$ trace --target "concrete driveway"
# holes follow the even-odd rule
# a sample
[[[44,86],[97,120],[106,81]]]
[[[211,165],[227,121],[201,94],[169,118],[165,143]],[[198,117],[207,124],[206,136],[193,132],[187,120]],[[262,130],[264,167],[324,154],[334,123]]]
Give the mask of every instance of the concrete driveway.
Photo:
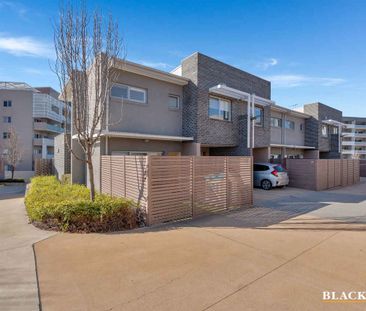
[[[249,209],[199,219],[183,223],[117,234],[58,234],[35,245],[43,310],[293,310],[366,310],[366,303],[331,303],[322,301],[322,292],[327,290],[340,291],[366,291],[366,183],[364,179],[361,184],[351,187],[323,192],[304,191],[292,188],[269,191],[255,190],[256,207]]]
[[[0,310],[13,311],[11,310],[28,311],[34,311],[39,309],[38,290],[37,285],[36,270],[33,249],[33,243],[49,236],[54,233],[40,230],[29,224],[24,206],[24,197],[25,186],[21,185],[1,186],[0,187]]]

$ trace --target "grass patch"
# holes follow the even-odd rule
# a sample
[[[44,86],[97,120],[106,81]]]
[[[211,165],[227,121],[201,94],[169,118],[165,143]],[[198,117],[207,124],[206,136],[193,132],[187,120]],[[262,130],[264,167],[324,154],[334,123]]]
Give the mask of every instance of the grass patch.
[[[89,189],[83,185],[64,183],[60,183],[55,176],[32,177],[30,188],[25,197],[25,203],[29,218],[34,224],[43,228],[73,232],[100,232],[117,231],[134,228],[138,226],[138,218],[139,210],[133,201],[122,198],[116,198],[101,194],[96,195],[95,201],[89,200]]]

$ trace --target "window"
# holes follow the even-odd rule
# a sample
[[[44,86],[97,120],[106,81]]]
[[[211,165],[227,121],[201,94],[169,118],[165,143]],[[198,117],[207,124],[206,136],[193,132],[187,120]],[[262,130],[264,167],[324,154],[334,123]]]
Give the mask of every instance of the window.
[[[54,105],[53,104],[51,108],[52,110],[52,111],[58,114],[59,114],[60,110],[58,109],[60,108]]]
[[[332,134],[338,134],[338,127],[333,127],[332,130]]]
[[[12,107],[12,101],[10,100],[6,100],[3,102],[3,106],[6,107]]]
[[[111,90],[111,97],[117,98],[120,99],[125,99],[136,102],[142,103],[146,103],[146,90],[138,88],[128,86],[124,85],[114,85]]]
[[[301,122],[300,127],[300,131],[303,131],[304,126]]]
[[[286,129],[290,129],[294,130],[295,128],[295,122],[290,120],[286,120],[285,123],[285,127]]]
[[[274,127],[282,127],[282,119],[273,117],[271,117],[271,126]]]
[[[257,107],[255,107],[255,124],[259,126],[263,126],[263,114],[264,116],[263,108]]]
[[[6,123],[11,123],[11,117],[9,116],[4,116],[3,118],[3,122]]]
[[[180,100],[179,96],[171,95],[169,95],[169,99],[168,106],[170,109],[179,109]]]
[[[231,121],[231,102],[227,100],[217,98],[213,97],[209,97],[209,117],[215,119],[222,120]]]
[[[3,139],[9,139],[10,137],[10,133],[8,132],[3,132]]]
[[[327,137],[328,135],[328,127],[326,125],[322,125],[322,127],[321,132],[323,137]]]
[[[265,165],[255,164],[254,163],[254,167],[253,170],[256,171],[265,171],[269,170],[269,167]]]

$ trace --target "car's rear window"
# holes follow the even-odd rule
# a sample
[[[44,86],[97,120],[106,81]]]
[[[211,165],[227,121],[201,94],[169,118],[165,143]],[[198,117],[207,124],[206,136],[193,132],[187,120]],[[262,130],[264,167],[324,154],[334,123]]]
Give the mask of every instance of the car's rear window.
[[[279,172],[285,172],[286,171],[282,166],[278,165],[279,166],[274,166],[274,169],[278,171]]]

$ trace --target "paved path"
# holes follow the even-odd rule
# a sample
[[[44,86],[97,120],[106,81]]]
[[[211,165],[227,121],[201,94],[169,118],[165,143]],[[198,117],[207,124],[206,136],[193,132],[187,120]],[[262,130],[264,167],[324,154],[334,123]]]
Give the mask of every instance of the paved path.
[[[322,301],[322,292],[326,290],[345,291],[366,291],[366,182],[359,185],[325,192],[301,191],[294,189],[267,192],[255,191],[256,207],[249,209],[172,225],[117,234],[60,234],[35,244],[39,272],[41,297],[43,310],[199,310],[366,310],[366,303],[326,303]]]
[[[24,186],[1,186],[0,189],[0,310],[9,311],[15,310],[24,311],[30,310],[31,311],[39,310],[38,293],[37,283],[33,250],[32,244],[51,235],[53,233],[39,230],[28,223],[26,213],[23,202]]]

